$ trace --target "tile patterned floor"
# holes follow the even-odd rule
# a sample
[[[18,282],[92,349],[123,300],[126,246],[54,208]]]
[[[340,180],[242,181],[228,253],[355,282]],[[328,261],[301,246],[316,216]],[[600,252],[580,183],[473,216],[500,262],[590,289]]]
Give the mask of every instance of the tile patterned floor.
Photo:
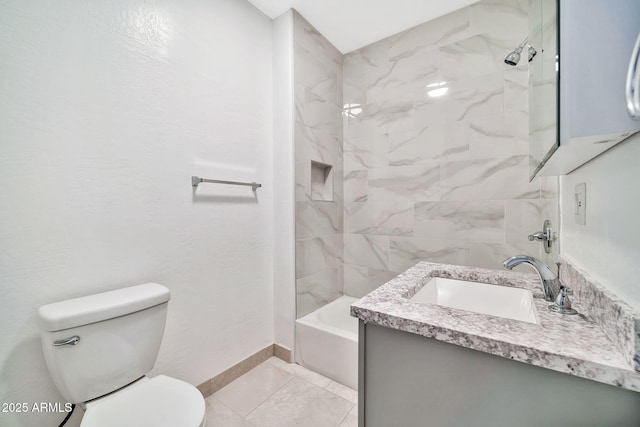
[[[268,427],[272,426],[283,427],[293,426],[314,427],[357,427],[357,392],[351,389],[296,364],[289,364],[275,357],[274,356],[206,399],[208,427]]]

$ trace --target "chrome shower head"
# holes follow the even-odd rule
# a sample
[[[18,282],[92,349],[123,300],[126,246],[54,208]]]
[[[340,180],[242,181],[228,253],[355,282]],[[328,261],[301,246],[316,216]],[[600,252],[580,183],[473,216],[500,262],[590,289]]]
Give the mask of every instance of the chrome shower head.
[[[522,49],[518,48],[516,50],[509,53],[505,58],[504,62],[509,65],[514,66],[516,66],[520,60],[521,55],[520,54],[521,50]]]
[[[504,62],[509,65],[516,66],[520,60],[521,56],[521,52],[526,45],[528,40],[528,36],[516,49],[508,54],[505,58]],[[529,61],[534,57],[531,54],[531,47],[529,53]],[[535,57],[535,49],[533,54]]]

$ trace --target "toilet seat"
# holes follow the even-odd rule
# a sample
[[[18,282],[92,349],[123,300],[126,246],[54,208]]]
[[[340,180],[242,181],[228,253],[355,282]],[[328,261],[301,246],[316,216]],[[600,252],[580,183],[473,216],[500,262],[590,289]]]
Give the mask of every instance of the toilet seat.
[[[177,379],[162,375],[149,379],[145,378],[119,391],[87,404],[87,408],[81,423],[82,427],[205,427],[205,404],[203,396],[193,385]]]

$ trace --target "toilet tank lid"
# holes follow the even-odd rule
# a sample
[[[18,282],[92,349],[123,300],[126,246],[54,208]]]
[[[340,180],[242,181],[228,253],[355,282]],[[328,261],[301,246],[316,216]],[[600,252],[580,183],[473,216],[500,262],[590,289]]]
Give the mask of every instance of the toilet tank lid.
[[[40,326],[43,331],[57,331],[89,324],[125,315],[152,307],[169,301],[170,297],[169,289],[162,285],[155,283],[147,283],[129,287],[45,305],[40,307],[38,311]]]

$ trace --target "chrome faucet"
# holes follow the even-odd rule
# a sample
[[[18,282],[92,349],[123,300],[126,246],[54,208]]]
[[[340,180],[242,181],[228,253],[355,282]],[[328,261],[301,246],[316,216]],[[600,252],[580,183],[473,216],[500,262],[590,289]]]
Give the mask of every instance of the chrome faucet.
[[[504,267],[510,270],[514,267],[521,264],[527,264],[534,268],[540,279],[543,287],[545,300],[555,302],[547,307],[554,312],[571,315],[578,314],[576,310],[572,308],[570,300],[568,296],[573,294],[573,290],[561,284],[557,276],[550,270],[546,264],[532,257],[524,255],[520,255],[509,258],[503,262]]]
[[[541,281],[543,287],[545,300],[547,301],[554,302],[560,293],[562,286],[557,276],[550,270],[546,264],[535,258],[524,255],[520,255],[509,258],[503,262],[504,267],[510,270],[516,266],[522,264],[527,264],[535,269]]]

